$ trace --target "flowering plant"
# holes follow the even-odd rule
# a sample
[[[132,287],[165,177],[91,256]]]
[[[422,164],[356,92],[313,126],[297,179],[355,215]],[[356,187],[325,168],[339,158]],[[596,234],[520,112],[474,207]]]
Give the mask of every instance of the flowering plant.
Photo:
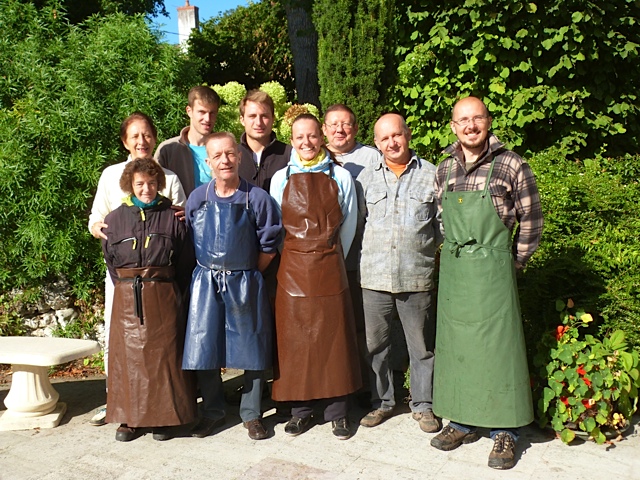
[[[627,427],[632,415],[636,411],[640,381],[639,359],[638,352],[627,348],[623,331],[617,330],[606,336],[601,340],[587,333],[582,338],[578,329],[588,327],[593,320],[592,316],[580,309],[575,310],[572,299],[565,303],[559,300],[555,303],[562,322],[556,329],[541,340],[533,363],[542,379],[539,386],[538,414],[541,427],[550,424],[565,444],[571,442],[578,430],[584,431],[600,445],[607,440],[602,430],[608,428],[618,433]]]

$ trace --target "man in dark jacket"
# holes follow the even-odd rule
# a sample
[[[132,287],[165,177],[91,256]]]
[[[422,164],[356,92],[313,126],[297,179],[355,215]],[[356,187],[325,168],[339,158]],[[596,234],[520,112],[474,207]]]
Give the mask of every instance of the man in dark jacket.
[[[257,90],[249,91],[241,101],[239,106],[241,122],[245,129],[240,141],[241,161],[239,171],[240,176],[246,180],[262,188],[268,192],[270,188],[271,178],[275,172],[285,167],[288,163],[291,151],[291,146],[279,141],[272,130],[275,118],[274,103],[272,99],[267,93]]]

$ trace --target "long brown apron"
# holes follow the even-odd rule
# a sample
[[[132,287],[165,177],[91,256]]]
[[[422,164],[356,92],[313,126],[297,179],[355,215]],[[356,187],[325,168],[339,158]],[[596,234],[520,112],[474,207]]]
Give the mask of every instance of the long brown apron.
[[[182,360],[186,322],[185,315],[179,301],[178,289],[173,280],[174,267],[117,268],[119,277],[115,283],[113,310],[109,341],[110,346],[107,405],[107,423],[125,423],[131,427],[154,427],[180,425],[195,420],[197,412],[193,372],[182,371]]]
[[[274,370],[273,399],[278,401],[305,400],[338,397],[356,391],[361,385],[355,325],[339,231],[343,217],[338,200],[338,186],[335,180],[323,172],[315,173],[299,173],[291,175],[283,192],[282,207],[282,219],[285,230],[284,246],[277,278],[276,313],[277,360]]]

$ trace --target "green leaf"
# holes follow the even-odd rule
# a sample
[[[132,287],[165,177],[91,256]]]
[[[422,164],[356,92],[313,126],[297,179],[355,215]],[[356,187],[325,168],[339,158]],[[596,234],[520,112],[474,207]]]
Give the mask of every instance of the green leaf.
[[[613,332],[609,338],[610,346],[611,350],[618,350],[623,348],[626,346],[625,339],[625,333],[621,330],[617,330]]]
[[[575,434],[572,430],[565,428],[565,429],[561,431],[560,437],[562,441],[566,444],[568,444],[572,442],[575,438]]]
[[[621,351],[620,353],[619,351],[620,360],[622,361],[623,367],[628,373],[632,370],[634,361],[633,357],[631,353],[625,351]]]
[[[592,417],[588,417],[581,423],[583,423],[585,430],[585,431],[589,433],[596,428],[597,424],[596,425],[596,420]]]
[[[579,23],[583,18],[583,13],[579,12],[574,12],[571,18],[573,23]]]
[[[555,301],[555,307],[556,311],[560,312],[564,310],[566,306],[565,302],[559,299]]]
[[[595,427],[590,433],[596,443],[600,445],[604,444],[606,440],[606,436],[602,433],[599,427]]]

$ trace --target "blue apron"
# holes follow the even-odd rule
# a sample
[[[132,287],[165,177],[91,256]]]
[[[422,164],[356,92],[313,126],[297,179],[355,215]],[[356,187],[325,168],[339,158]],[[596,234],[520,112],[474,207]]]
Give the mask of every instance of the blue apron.
[[[183,370],[206,370],[226,367],[247,370],[263,370],[270,367],[272,362],[273,320],[265,284],[262,275],[257,269],[259,242],[256,232],[255,216],[249,204],[248,185],[245,204],[208,201],[208,194],[215,181],[208,184],[206,198],[195,214],[192,226],[197,263],[192,276],[191,293],[183,362]]]

